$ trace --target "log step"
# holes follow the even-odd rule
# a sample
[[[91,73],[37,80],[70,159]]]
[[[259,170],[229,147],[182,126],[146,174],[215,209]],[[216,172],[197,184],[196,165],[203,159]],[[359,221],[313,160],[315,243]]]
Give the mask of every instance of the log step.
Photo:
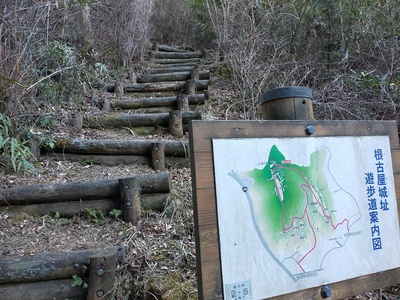
[[[160,44],[156,43],[153,47],[155,51],[159,51],[174,52],[185,52],[188,50],[181,49],[171,46],[164,44]]]
[[[84,119],[83,127],[90,128],[96,129],[101,128],[112,128],[131,127],[154,126],[169,126],[169,113],[139,114],[119,114],[111,113],[109,114],[102,114],[87,116]],[[182,118],[183,124],[188,124],[192,120],[201,120],[201,112],[197,111],[182,111]]]
[[[70,284],[73,275],[83,276],[84,267],[89,261],[90,257],[105,250],[116,253],[118,262],[122,262],[124,255],[124,248],[117,246],[112,246],[104,248],[98,249],[81,250],[65,252],[45,252],[33,255],[25,256],[18,256],[2,257],[2,272],[0,272],[0,284],[13,283],[25,283],[37,281],[44,281],[48,280],[68,278]]]
[[[159,58],[155,58],[153,61],[154,64],[182,64],[193,63],[200,64],[201,62],[201,58],[189,58],[175,59]]]
[[[148,74],[138,75],[137,78],[137,83],[148,83],[161,82],[178,81],[182,81],[187,80],[191,78],[191,71],[185,71],[181,72],[164,73],[160,74]],[[203,80],[206,79],[210,79],[210,72],[209,70],[199,71],[199,79]]]
[[[152,54],[154,58],[159,59],[185,59],[202,58],[203,54],[201,51],[190,51],[180,52],[182,51],[176,52],[157,51],[153,51]]]
[[[147,74],[155,74],[168,73],[179,72],[192,71],[195,67],[196,65],[194,64],[192,65],[179,65],[175,66],[163,65],[162,64],[163,68],[157,68],[149,69],[144,72]]]
[[[156,141],[152,140],[102,140],[82,139],[76,138],[78,139],[59,139],[55,141],[53,151],[56,152],[66,153],[89,154],[118,155],[141,155],[150,156],[152,144]],[[164,151],[166,156],[177,157],[188,157],[188,143],[183,141],[174,140],[164,141]]]
[[[146,83],[132,83],[124,85],[123,89],[125,93],[132,93],[165,92],[179,92],[184,90],[186,85],[186,81],[178,81],[176,82],[168,82]],[[197,80],[195,83],[196,90],[200,91],[208,89],[209,80]],[[106,85],[106,91],[111,93],[115,91],[115,85]]]
[[[157,97],[143,98],[124,100],[112,100],[110,103],[110,107],[114,109],[118,108],[121,109],[136,109],[158,107],[177,107],[177,96],[172,96],[168,97]],[[195,105],[204,104],[205,99],[207,98],[207,94],[196,94],[192,95],[188,95],[189,105]]]
[[[152,92],[175,91],[180,91],[184,89],[187,81],[179,81],[177,82],[170,82],[148,83],[126,84],[125,83],[124,90],[125,93],[140,92],[147,92],[151,91]],[[208,88],[209,80],[199,80],[195,82],[196,90],[204,90]]]
[[[120,197],[120,192],[119,179],[109,179],[91,182],[75,182],[63,184],[58,183],[50,185],[35,185],[16,187],[0,190],[0,205],[5,206],[50,203],[83,200],[113,199]],[[171,182],[169,173],[163,172],[159,173],[137,176],[142,194],[163,193],[169,193],[171,189]]]

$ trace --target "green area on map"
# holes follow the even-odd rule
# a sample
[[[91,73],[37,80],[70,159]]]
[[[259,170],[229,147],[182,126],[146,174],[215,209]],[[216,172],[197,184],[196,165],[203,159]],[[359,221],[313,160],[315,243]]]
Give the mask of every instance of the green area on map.
[[[254,212],[259,228],[269,245],[283,245],[302,242],[300,248],[308,248],[310,243],[315,243],[319,231],[326,237],[334,233],[336,221],[333,198],[324,174],[323,168],[326,152],[323,148],[310,154],[310,166],[301,166],[294,164],[280,152],[274,144],[270,151],[268,159],[263,169],[255,169],[241,174],[255,181],[249,186],[249,193],[254,205]],[[287,239],[281,239],[284,234]]]

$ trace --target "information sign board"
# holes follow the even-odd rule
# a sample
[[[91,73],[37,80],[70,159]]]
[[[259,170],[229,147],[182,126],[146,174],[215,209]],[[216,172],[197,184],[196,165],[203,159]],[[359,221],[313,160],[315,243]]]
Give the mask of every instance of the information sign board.
[[[309,121],[194,121],[190,125],[190,137],[199,288],[199,299],[291,299],[295,297],[314,299],[324,298],[339,299],[364,291],[399,283],[400,273],[400,233],[398,203],[395,184],[399,179],[399,146],[396,122]]]

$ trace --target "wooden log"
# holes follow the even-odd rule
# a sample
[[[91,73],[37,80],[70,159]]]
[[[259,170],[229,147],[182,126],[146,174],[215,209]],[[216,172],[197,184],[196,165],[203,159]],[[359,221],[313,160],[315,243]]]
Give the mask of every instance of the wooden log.
[[[180,110],[174,110],[176,111],[171,111],[169,114],[169,132],[174,136],[179,138],[183,137],[183,130],[182,111]]]
[[[169,52],[163,51],[153,51],[152,54],[154,58],[159,59],[187,59],[202,58],[204,54],[200,51],[183,51],[173,52],[167,51]]]
[[[115,100],[111,102],[111,108],[130,109],[135,109],[155,107],[161,107],[170,106],[177,107],[177,96],[171,96],[169,97],[158,97],[144,98],[125,100]],[[196,105],[203,104],[206,98],[206,94],[195,94],[191,95],[187,95],[188,97],[189,105]]]
[[[152,144],[155,140],[102,140],[78,139],[58,139],[54,141],[54,146],[53,151],[56,152],[71,153],[94,154],[107,154],[130,155],[140,155],[151,156],[151,150]],[[164,142],[165,144],[165,152],[166,156],[170,156],[187,157],[188,142],[169,140]]]
[[[133,178],[120,179],[119,181],[121,198],[121,204],[124,217],[124,220],[133,224],[136,224],[139,219],[141,215],[140,192],[140,187],[137,178],[133,177]]]
[[[118,97],[124,94],[124,83],[121,81],[119,80],[115,82],[115,88],[114,90],[117,97]]]
[[[17,205],[62,202],[71,201],[79,199],[88,200],[120,198],[119,179],[109,179],[92,182],[76,182],[64,184],[38,185],[34,185],[9,188],[11,189],[0,190],[0,205]],[[137,176],[138,181],[141,188],[141,192],[145,194],[152,193],[169,193],[171,189],[170,175],[165,172]]]
[[[194,67],[200,64],[201,64],[201,60],[199,64],[199,62],[190,62],[182,63],[184,62],[177,63],[163,64],[153,65],[151,66],[155,69],[162,69],[169,68],[180,67],[187,66]]]
[[[120,199],[117,198],[113,199],[89,200],[82,200],[76,199],[75,201],[48,203],[27,205],[7,206],[0,206],[0,212],[5,212],[15,214],[25,213],[29,215],[35,215],[39,216],[50,215],[54,215],[57,213],[62,217],[69,217],[82,214],[88,209],[93,209],[102,211],[107,213],[115,209],[122,209],[120,203]],[[165,207],[166,202],[169,195],[168,193],[158,193],[156,194],[141,194],[141,205],[144,211],[162,211]]]
[[[98,249],[81,250],[64,252],[44,252],[37,254],[26,256],[1,257],[1,262],[0,283],[3,284],[25,283],[39,281],[45,281],[54,279],[72,278],[73,275],[77,275],[82,277],[85,273],[86,267],[89,263],[90,257],[96,254],[104,251],[116,253],[118,261],[122,262],[124,255],[124,248],[119,246],[112,246]]]
[[[147,70],[146,71],[147,74],[160,74],[165,73],[180,72],[189,71],[189,72],[196,66],[194,65],[182,66],[180,65],[176,66],[172,66],[166,65],[165,67],[161,68],[155,68]]]
[[[90,128],[111,128],[130,127],[153,126],[168,126],[169,122],[169,113],[142,114],[120,114],[116,113],[114,114],[100,114],[88,116],[85,119],[85,127]],[[197,111],[186,111],[182,113],[182,120],[184,124],[188,124],[192,120],[201,120],[201,112]]]
[[[151,165],[151,159],[149,156],[127,155],[101,155],[79,154],[75,154],[67,153],[58,155],[57,153],[48,153],[47,156],[56,157],[60,160],[64,160],[84,163],[88,163],[104,165],[113,166],[123,165],[142,164]],[[190,167],[190,159],[187,157],[165,157],[166,165],[169,167],[175,168]]]
[[[159,141],[157,142],[153,142],[151,145],[151,151],[152,167],[154,170],[163,171],[165,170],[165,142],[163,141]]]
[[[72,278],[67,279],[62,279],[27,283],[7,284],[0,284],[0,294],[2,300],[11,300],[20,299],[27,300],[50,299],[59,299],[82,300],[86,299],[87,290],[80,286],[71,287]]]
[[[137,155],[122,155],[86,154],[64,153],[58,153],[52,152],[45,155],[51,157],[58,159],[60,161],[68,161],[79,162],[83,164],[94,164],[110,166],[116,166],[121,164],[124,165],[130,165],[134,164],[139,165],[151,165],[151,160],[149,156]]]
[[[112,252],[103,252],[95,255],[90,258],[89,278],[89,282],[87,300],[111,299],[111,293],[113,285],[116,275],[116,254]]]
[[[124,89],[125,93],[144,92],[152,92],[175,91],[179,91],[184,89],[185,85],[185,81],[179,81],[175,82],[167,82],[145,83],[137,83],[125,84]],[[196,90],[204,90],[208,88],[209,80],[199,80],[195,82]]]
[[[163,44],[158,44],[157,47],[157,50],[156,49],[156,48],[153,48],[153,50],[157,51],[162,51],[173,52],[183,52],[187,50],[177,48],[175,47]]]
[[[159,58],[161,59],[155,59],[152,61],[156,64],[179,64],[194,63],[198,64],[201,62],[201,58],[191,58],[173,59],[165,59]]]
[[[150,83],[161,82],[178,81],[182,81],[190,79],[193,73],[193,71],[184,71],[180,72],[167,73],[155,74],[149,74],[139,75],[137,78],[137,83]],[[201,71],[197,68],[195,72],[197,74],[196,78],[198,78],[195,80],[199,80],[210,79],[210,72],[209,70],[205,70]]]

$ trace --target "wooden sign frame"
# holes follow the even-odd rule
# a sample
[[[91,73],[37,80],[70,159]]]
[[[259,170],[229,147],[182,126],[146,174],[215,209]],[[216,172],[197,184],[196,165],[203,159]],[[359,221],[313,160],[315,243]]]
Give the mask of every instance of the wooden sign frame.
[[[400,212],[400,154],[398,130],[396,121],[191,121],[189,128],[194,214],[196,239],[197,269],[199,299],[210,300],[223,299],[223,288],[216,201],[216,192],[212,144],[212,139],[221,138],[233,139],[239,138],[304,137],[308,136],[305,129],[311,125],[315,131],[311,136],[316,137],[339,136],[388,136],[390,143],[398,212]],[[330,284],[332,295],[330,299],[340,299],[360,293],[394,285],[400,284],[400,268],[390,270]],[[299,299],[324,299],[321,295],[321,286],[271,298],[280,300]]]

